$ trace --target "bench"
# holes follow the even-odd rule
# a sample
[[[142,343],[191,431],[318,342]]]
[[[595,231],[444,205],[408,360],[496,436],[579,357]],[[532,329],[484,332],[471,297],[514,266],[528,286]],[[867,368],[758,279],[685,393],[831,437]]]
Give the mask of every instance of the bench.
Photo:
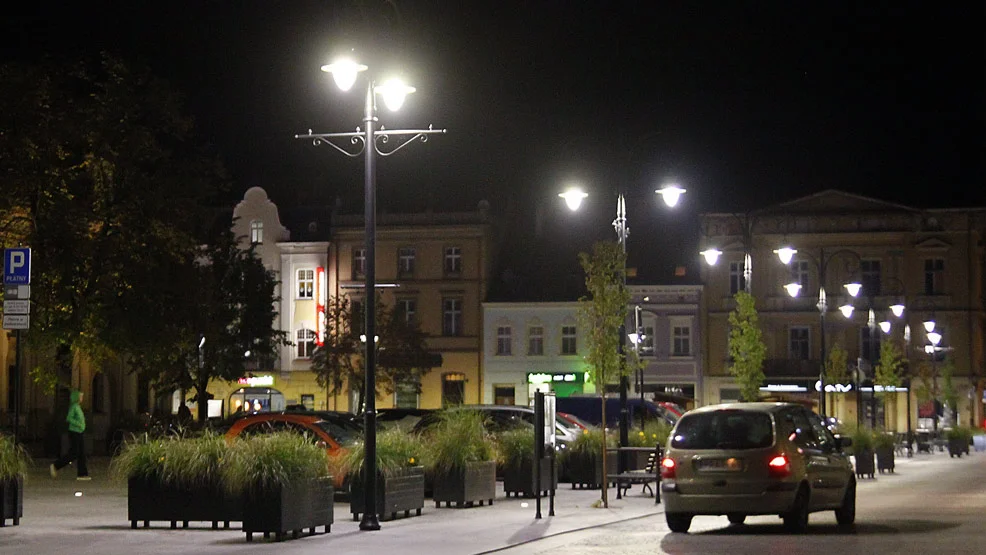
[[[615,484],[617,491],[617,499],[621,499],[632,485],[638,484],[643,485],[642,489],[645,494],[649,491],[655,498],[655,504],[660,503],[660,490],[659,486],[660,478],[659,467],[663,454],[663,449],[659,446],[649,452],[646,464],[643,469],[626,471],[613,474],[607,474],[607,482]],[[617,448],[611,450],[618,452],[637,451],[641,448]],[[653,489],[650,484],[654,484]]]

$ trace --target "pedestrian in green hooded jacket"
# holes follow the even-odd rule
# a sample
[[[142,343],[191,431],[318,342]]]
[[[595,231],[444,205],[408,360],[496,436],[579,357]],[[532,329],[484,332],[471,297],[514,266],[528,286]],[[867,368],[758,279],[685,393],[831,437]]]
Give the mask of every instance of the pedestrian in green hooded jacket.
[[[90,480],[87,463],[84,440],[84,432],[86,427],[85,416],[81,406],[83,395],[80,390],[72,390],[70,394],[70,405],[66,417],[70,442],[69,452],[55,461],[49,468],[51,477],[55,478],[59,470],[74,461],[77,461],[77,480]]]

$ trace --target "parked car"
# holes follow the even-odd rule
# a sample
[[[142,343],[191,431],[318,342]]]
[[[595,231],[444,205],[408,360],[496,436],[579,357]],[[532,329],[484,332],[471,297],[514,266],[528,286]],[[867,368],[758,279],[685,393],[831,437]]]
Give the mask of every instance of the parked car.
[[[597,426],[602,425],[602,399],[597,396],[572,396],[556,398],[556,410],[574,415],[591,424]],[[637,398],[629,398],[627,404],[629,412],[630,426],[638,425],[641,418],[648,419],[662,419],[668,424],[673,426],[678,419],[677,415],[668,409],[655,403]],[[620,400],[615,397],[606,397],[606,413],[607,427],[614,428],[618,425],[620,413]]]
[[[435,412],[436,409],[387,408],[377,410],[376,420],[380,429],[386,429],[390,427],[398,426],[405,430],[413,430],[418,423],[424,418]]]
[[[574,415],[563,412],[556,412],[557,415],[566,422],[571,424],[569,427],[576,430],[587,430],[593,428],[593,425]]]
[[[307,435],[324,446],[331,456],[362,435],[362,428],[355,424],[348,413],[319,412],[309,411],[283,412],[267,412],[249,413],[231,418],[229,427],[224,436],[228,438],[279,431],[291,431]]]
[[[477,410],[482,412],[488,417],[488,429],[494,433],[511,429],[521,426],[533,426],[535,413],[532,407],[517,405],[464,405],[456,408],[468,410]],[[556,413],[556,450],[562,450],[581,433],[581,430],[566,421]],[[415,431],[420,431],[426,428],[435,421],[435,416],[427,415],[415,425]]]
[[[855,519],[856,482],[852,464],[841,449],[852,442],[833,435],[819,416],[800,405],[788,403],[735,403],[704,407],[687,412],[678,422],[671,433],[665,455],[661,462],[662,491],[667,524],[673,532],[688,532],[693,515],[726,515],[730,523],[742,524],[748,515],[778,514],[790,531],[803,533],[807,530],[809,513],[833,509],[839,526],[851,526]]]

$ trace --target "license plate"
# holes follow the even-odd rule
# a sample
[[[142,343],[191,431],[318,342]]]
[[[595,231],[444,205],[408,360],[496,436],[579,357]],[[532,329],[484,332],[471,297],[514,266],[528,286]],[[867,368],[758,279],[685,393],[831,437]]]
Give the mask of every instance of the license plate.
[[[730,457],[732,458],[697,459],[695,462],[697,470],[710,471],[737,472],[743,470],[743,463],[741,459]]]

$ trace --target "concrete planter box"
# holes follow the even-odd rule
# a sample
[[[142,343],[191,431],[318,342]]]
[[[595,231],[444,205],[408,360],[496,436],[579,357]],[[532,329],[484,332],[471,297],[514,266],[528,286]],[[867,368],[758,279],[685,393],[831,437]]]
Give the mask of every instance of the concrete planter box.
[[[137,528],[138,521],[142,521],[145,528],[149,527],[151,521],[170,521],[172,530],[177,528],[177,523],[182,521],[184,529],[193,521],[212,522],[212,529],[218,529],[218,522],[224,522],[224,528],[229,528],[231,522],[243,521],[242,499],[228,494],[219,486],[179,487],[163,484],[155,480],[149,480],[130,478],[128,482],[128,519],[131,523],[131,528]]]
[[[596,455],[570,454],[566,457],[565,468],[565,475],[571,481],[572,489],[593,489],[600,488],[604,481],[601,456]],[[606,457],[607,470],[612,473],[616,472],[618,461],[616,452],[607,452]]]
[[[332,477],[289,484],[268,490],[250,491],[245,497],[245,507],[243,513],[243,530],[246,534],[247,542],[252,541],[254,533],[263,533],[265,538],[269,538],[272,533],[277,541],[281,541],[288,532],[296,539],[305,528],[313,535],[318,526],[324,526],[326,534],[330,531],[333,520],[334,487]]]
[[[540,491],[545,495],[550,491],[557,489],[557,472],[552,481],[553,458],[547,457],[540,460],[540,467],[541,473],[540,482],[536,483],[535,478],[534,466],[531,461],[525,461],[518,466],[507,465],[503,471],[503,478],[504,490],[508,498],[512,493],[516,496],[533,497]]]
[[[967,441],[964,439],[959,438],[957,439],[948,439],[947,446],[950,457],[960,457],[964,454],[969,454],[969,447]]]
[[[23,515],[23,476],[19,474],[17,476],[0,481],[0,527],[4,527],[8,519],[12,520],[12,525],[19,525],[19,522]]]
[[[443,501],[449,507],[453,502],[456,507],[470,507],[477,503],[481,506],[488,501],[491,506],[495,497],[496,481],[496,463],[492,461],[468,463],[465,470],[457,472],[435,474],[433,498],[437,507],[441,507]]]
[[[390,476],[378,475],[376,490],[378,516],[382,520],[395,519],[398,513],[404,513],[404,517],[409,517],[412,510],[419,517],[424,504],[425,482],[424,470],[421,466],[404,469],[399,475]],[[358,521],[360,516],[365,511],[365,499],[363,479],[360,475],[350,484],[350,506],[354,521]]]
[[[877,468],[880,473],[888,472],[893,473],[895,470],[895,453],[893,447],[878,447],[875,451],[877,464]]]
[[[876,471],[875,466],[874,453],[872,449],[860,449],[855,454],[856,473],[859,478],[865,477],[874,478]]]

